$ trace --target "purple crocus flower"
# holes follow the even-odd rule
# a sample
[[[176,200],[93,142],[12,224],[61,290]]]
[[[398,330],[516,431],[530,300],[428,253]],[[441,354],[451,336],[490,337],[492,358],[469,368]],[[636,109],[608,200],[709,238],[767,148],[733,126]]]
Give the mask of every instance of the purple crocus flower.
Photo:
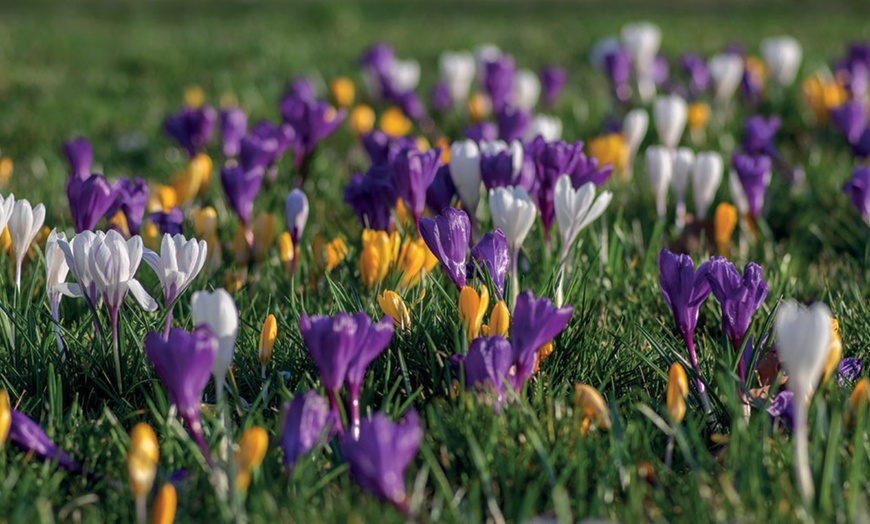
[[[296,133],[292,126],[288,124],[277,125],[267,120],[262,120],[256,124],[249,135],[244,138],[241,143],[239,161],[246,172],[258,166],[267,167],[275,164],[295,139]]]
[[[733,264],[724,257],[713,257],[709,262],[706,276],[713,294],[722,307],[723,328],[734,350],[738,351],[747,332],[753,315],[762,304],[767,295],[768,289],[767,285],[763,278],[761,266],[753,262],[749,262],[745,267],[742,277]],[[739,363],[739,374],[742,380],[746,380],[746,371],[742,357]]]
[[[660,53],[656,55],[652,65],[651,75],[656,87],[661,88],[665,86],[669,78],[670,70],[669,64],[666,56]]]
[[[177,113],[166,118],[164,122],[164,129],[166,133],[177,141],[180,146],[186,150],[190,157],[194,157],[198,151],[203,150],[210,140],[218,115],[216,110],[209,106],[194,109],[184,105]]]
[[[431,103],[434,110],[441,113],[447,112],[452,106],[452,99],[450,95],[449,87],[446,82],[440,81],[434,85],[431,94]]]
[[[381,131],[375,130],[361,136],[361,142],[373,165],[378,166],[388,166],[396,157],[404,149],[417,147],[414,139],[410,137],[392,137]]]
[[[614,169],[612,164],[607,164],[599,167],[597,158],[588,157],[581,151],[577,162],[573,170],[569,174],[574,188],[578,189],[587,183],[592,181],[597,187],[601,186],[608,180]]]
[[[848,194],[853,205],[859,212],[866,223],[870,226],[870,167],[860,167],[853,170],[852,177],[843,187],[843,191]]]
[[[559,96],[563,90],[567,82],[567,72],[565,68],[551,65],[542,67],[539,72],[543,95],[543,101],[546,107],[551,108],[555,106]]]
[[[285,201],[285,217],[289,233],[294,246],[298,246],[301,235],[307,222],[309,211],[309,206],[307,197],[304,192],[298,189],[294,189],[288,195]]]
[[[249,228],[254,200],[262,182],[264,173],[263,168],[256,168],[246,171],[239,166],[232,166],[221,169],[221,181],[225,196],[228,202],[240,219],[243,226],[246,230]]]
[[[393,176],[393,185],[413,218],[415,225],[419,231],[419,223],[425,207],[427,190],[434,180],[440,164],[441,154],[441,148],[437,148],[422,153],[414,149],[406,149],[399,153],[391,164]]]
[[[695,53],[686,53],[681,58],[680,62],[682,68],[688,76],[688,88],[690,93],[696,96],[706,92],[710,85],[710,75],[705,60],[699,55]]]
[[[331,432],[334,421],[331,419],[327,402],[312,389],[302,394],[295,395],[292,401],[283,405],[283,427],[280,439],[280,445],[284,454],[283,462],[285,470],[288,474],[294,469],[298,460],[314,448],[322,446]]]
[[[535,169],[536,190],[532,196],[536,205],[540,211],[545,233],[545,242],[549,245],[549,233],[555,217],[555,212],[553,203],[556,180],[563,174],[572,173],[581,160],[583,144],[580,140],[569,146],[563,141],[546,142],[540,135],[527,147],[525,157],[530,160]]]
[[[444,208],[441,213],[433,219],[429,218],[424,218],[420,220],[419,230],[420,236],[439,261],[443,269],[460,291],[466,283],[466,254],[469,247],[471,227],[469,217],[464,211],[453,208]]]
[[[838,367],[838,382],[841,386],[846,381],[853,383],[857,381],[861,375],[863,367],[863,362],[861,358],[846,357],[840,360]]]
[[[467,390],[478,389],[486,391],[494,391],[496,395],[496,410],[505,402],[505,380],[510,380],[510,369],[513,363],[511,344],[499,335],[488,337],[478,337],[472,343],[466,355],[454,355],[450,360],[458,374],[461,364],[464,369],[465,386]]]
[[[121,178],[116,181],[113,189],[116,195],[116,199],[111,208],[107,211],[106,216],[111,217],[115,215],[119,210],[123,212],[128,226],[129,232],[133,235],[138,235],[147,205],[149,194],[148,186],[146,181],[140,177],[136,177],[132,182],[127,178]]]
[[[489,94],[493,111],[497,113],[503,110],[512,91],[514,82],[515,68],[514,59],[508,55],[502,55],[495,60],[485,64],[485,73],[483,84],[486,91]]]
[[[247,134],[247,116],[244,110],[239,107],[235,107],[221,111],[220,116],[221,135],[223,152],[226,157],[236,157],[240,152],[242,138]]]
[[[186,424],[205,457],[209,461],[210,454],[203,435],[200,417],[200,408],[202,393],[210,378],[213,364],[218,348],[218,341],[206,325],[202,325],[190,333],[178,328],[172,329],[166,338],[156,332],[150,332],[146,335],[144,343],[145,353],[153,365],[156,373],[166,387],[171,401],[177,408],[179,415]]]
[[[376,323],[372,323],[370,318],[365,312],[359,312],[352,317],[356,325],[356,346],[355,353],[349,363],[345,380],[347,384],[350,398],[351,423],[355,437],[359,437],[360,424],[359,401],[359,392],[368,366],[389,344],[394,332],[394,323],[390,317],[386,316]]]
[[[624,49],[615,49],[615,50],[604,57],[604,65],[616,99],[621,102],[627,102],[632,97],[632,90],[630,84],[630,80],[632,65],[629,53]]]
[[[116,193],[114,189],[102,175],[98,174],[89,175],[86,179],[72,173],[67,182],[66,191],[75,229],[77,233],[88,230],[93,230],[97,223],[115,203]]]
[[[514,154],[521,155],[522,151],[515,151],[511,148],[493,153],[485,149],[481,151],[479,164],[482,181],[487,191],[496,187],[521,186],[530,193],[535,185],[534,168],[517,170],[514,161]]]
[[[396,103],[406,116],[415,121],[419,121],[426,116],[426,110],[420,97],[415,91],[410,91],[397,96],[396,97]]]
[[[531,111],[518,108],[505,107],[495,113],[499,132],[498,138],[506,142],[510,142],[522,137],[531,122]]]
[[[466,138],[470,139],[478,143],[485,141],[492,141],[497,139],[498,135],[498,128],[495,123],[487,121],[481,121],[466,128],[465,133]]]
[[[78,138],[68,141],[63,144],[63,149],[69,165],[71,174],[83,179],[90,176],[93,162],[93,151],[90,142],[84,137],[78,137]]]
[[[405,488],[404,475],[406,468],[417,453],[423,432],[419,418],[413,411],[406,415],[403,422],[393,423],[384,414],[377,412],[371,418],[362,422],[358,439],[347,433],[341,439],[342,452],[350,467],[351,475],[363,489],[391,503],[402,512],[408,513],[408,499]]]
[[[467,265],[467,278],[472,278],[476,275],[480,278],[485,278],[481,271],[485,268],[494,284],[499,298],[503,297],[505,276],[510,264],[510,260],[507,239],[500,228],[496,228],[494,232],[485,234],[475,246],[470,249],[471,260]]]
[[[710,408],[704,385],[700,378],[700,369],[694,344],[694,334],[701,304],[706,300],[711,291],[709,280],[707,275],[710,269],[710,262],[706,262],[700,265],[697,272],[694,267],[694,263],[690,256],[683,254],[677,255],[664,248],[660,253],[658,259],[661,290],[667,304],[673,313],[674,320],[687,348],[693,368],[697,376],[696,383],[706,409],[709,413]]]
[[[830,111],[830,115],[833,122],[837,128],[844,136],[850,145],[859,142],[867,124],[867,107],[865,103],[859,100],[851,100]]]
[[[440,210],[451,206],[453,198],[456,194],[456,189],[452,179],[448,164],[442,164],[438,169],[434,179],[427,190],[426,195],[426,206],[434,213],[438,213]]]
[[[44,461],[56,461],[58,466],[68,471],[75,473],[82,473],[82,467],[56,445],[51,440],[41,427],[34,421],[16,409],[11,409],[11,423],[9,427],[8,439],[25,453],[31,454]]]
[[[744,133],[742,145],[745,153],[754,156],[765,154],[765,155],[776,155],[776,148],[774,142],[775,135],[781,124],[780,119],[775,116],[765,119],[764,117],[756,115],[745,120],[744,125]]]
[[[294,165],[297,170],[303,170],[308,159],[313,153],[320,142],[334,132],[343,121],[346,115],[344,110],[336,111],[328,102],[309,101],[291,96],[283,99],[281,103],[281,112],[284,123],[291,125],[295,132],[295,136],[292,143],[294,150]]]
[[[748,67],[744,67],[743,75],[741,80],[740,89],[741,96],[746,100],[753,104],[756,104],[760,102],[763,96],[764,90],[764,79],[762,75],[756,74],[759,72],[753,68]]]
[[[180,208],[176,206],[171,209],[167,212],[160,211],[149,214],[149,221],[157,226],[161,237],[166,234],[173,236],[182,233],[183,227],[184,216]]]
[[[794,429],[794,409],[792,404],[793,398],[793,392],[786,390],[780,390],[766,410],[768,414],[774,422],[779,422],[790,431]]]
[[[766,155],[754,156],[735,153],[732,159],[733,166],[737,174],[748,203],[750,216],[755,220],[760,214],[763,206],[765,193],[770,183],[771,177],[771,159]]]
[[[307,77],[302,76],[296,78],[289,82],[284,94],[284,98],[291,97],[300,99],[306,102],[316,102],[316,92],[312,81]]]
[[[511,341],[513,357],[513,362],[516,367],[516,374],[514,378],[514,386],[518,391],[522,388],[523,384],[533,373],[539,348],[559,335],[567,326],[573,311],[571,306],[557,308],[547,297],[536,299],[532,291],[528,290],[519,295],[513,312],[511,332]]]
[[[343,196],[344,202],[352,207],[360,223],[364,228],[387,231],[391,228],[393,220],[391,212],[391,205],[397,198],[395,190],[392,185],[392,173],[388,168],[379,166],[372,166],[365,175],[358,173],[353,175],[350,182],[345,187]]]
[[[368,81],[369,87],[375,91],[373,95],[377,97],[384,96],[390,97],[394,92],[393,86],[391,85],[390,72],[396,59],[394,50],[387,43],[379,42],[369,47],[360,58],[359,62]]]

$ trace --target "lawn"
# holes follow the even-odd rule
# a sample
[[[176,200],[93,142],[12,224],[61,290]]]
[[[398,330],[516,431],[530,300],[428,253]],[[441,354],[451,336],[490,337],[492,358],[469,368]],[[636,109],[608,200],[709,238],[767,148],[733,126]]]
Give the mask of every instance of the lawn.
[[[50,521],[131,522],[137,518],[126,471],[130,430],[140,421],[153,426],[161,448],[155,489],[171,480],[178,491],[177,521],[326,522],[573,522],[592,517],[616,521],[855,521],[870,512],[870,447],[863,413],[855,416],[848,401],[854,385],[831,380],[818,388],[809,411],[809,448],[816,495],[803,500],[797,485],[791,433],[772,423],[762,399],[744,419],[736,357],[723,331],[720,305],[711,297],[701,305],[695,340],[713,407],[707,415],[691,379],[686,421],[672,424],[665,411],[668,367],[685,350],[660,287],[659,250],[678,245],[672,208],[666,220],[658,220],[642,151],[656,142],[652,125],[628,181],[615,176],[603,187],[614,195],[604,215],[582,232],[564,288],[573,312],[552,353],[518,393],[511,390],[498,410],[488,396],[466,391],[448,359],[469,349],[458,312],[459,294],[440,267],[406,293],[411,329],[396,330],[387,350],[372,362],[363,382],[360,403],[364,417],[381,410],[395,421],[415,411],[424,435],[404,478],[410,517],[358,487],[338,437],[303,457],[290,474],[282,467],[282,405],[309,389],[327,393],[300,334],[300,316],[363,311],[378,321],[383,315],[376,298],[385,289],[397,289],[402,274],[394,270],[370,290],[360,282],[361,227],[341,195],[352,174],[366,171],[370,161],[346,123],[319,146],[302,187],[311,205],[295,275],[287,274],[275,246],[258,263],[235,263],[231,245],[239,222],[224,197],[218,175],[224,159],[218,138],[206,150],[214,161],[211,186],[185,212],[184,235],[194,235],[193,207],[212,206],[217,210],[217,233],[225,255],[216,270],[199,275],[175,305],[171,326],[193,330],[191,292],[230,287],[240,317],[228,391],[220,403],[210,382],[203,397],[203,433],[218,465],[211,468],[185,429],[143,349],[146,332],[162,332],[167,315],[157,276],[144,262],[136,275],[161,307],[147,314],[129,297],[120,312],[122,391],[116,385],[109,315],[103,307],[95,317],[81,298],[63,298],[59,313],[67,358],[58,353],[40,249],[24,266],[20,295],[15,299],[14,258],[0,255],[0,388],[89,474],[69,473],[7,444],[0,449],[0,522]],[[713,202],[730,202],[727,174],[745,116],[778,114],[784,122],[775,142],[786,164],[804,168],[806,183],[794,185],[776,173],[767,194],[758,237],[735,243],[732,260],[739,270],[752,260],[760,265],[769,290],[750,327],[759,356],[774,345],[773,320],[782,298],[826,302],[839,323],[844,357],[870,358],[870,318],[867,304],[870,231],[841,189],[859,163],[837,131],[811,123],[800,95],[800,81],[843,54],[849,41],[870,39],[869,11],[857,1],[823,6],[813,2],[679,2],[527,1],[445,2],[102,1],[0,2],[0,155],[14,161],[14,172],[0,193],[46,204],[46,225],[73,233],[73,222],[64,188],[69,172],[62,143],[81,134],[92,141],[96,170],[109,178],[141,176],[151,184],[168,183],[185,166],[186,154],[163,130],[164,119],[183,104],[186,89],[198,85],[214,107],[231,97],[254,121],[280,118],[278,103],[289,79],[307,75],[322,99],[329,99],[329,83],[339,75],[350,77],[365,102],[358,57],[379,39],[421,64],[420,92],[428,104],[441,52],[494,43],[528,69],[554,63],[568,68],[569,82],[553,112],[562,119],[564,141],[589,140],[601,134],[613,110],[607,77],[589,63],[592,46],[630,21],[651,20],[663,29],[662,49],[675,71],[678,55],[691,50],[708,57],[735,41],[755,55],[762,37],[789,34],[801,41],[804,55],[797,81],[779,100],[767,99],[755,108],[738,103],[726,125],[693,148],[722,152],[727,175]],[[220,492],[220,451],[254,425],[266,429],[271,443],[246,492]],[[543,227],[537,220],[520,256],[519,288],[554,300],[559,270],[557,252],[545,248]],[[277,181],[263,185],[253,211],[272,213],[284,232],[284,200],[297,181],[290,152],[278,163]],[[607,421],[585,432],[584,411],[574,400],[578,383],[600,390],[609,411]],[[345,238],[350,252],[330,271],[324,271],[314,239]],[[277,340],[263,380],[258,353],[261,328],[269,313],[277,318]],[[461,140],[467,119],[454,114],[438,118],[426,138]],[[697,265],[711,254],[702,245],[690,251]],[[479,231],[493,231],[493,221],[485,216]]]

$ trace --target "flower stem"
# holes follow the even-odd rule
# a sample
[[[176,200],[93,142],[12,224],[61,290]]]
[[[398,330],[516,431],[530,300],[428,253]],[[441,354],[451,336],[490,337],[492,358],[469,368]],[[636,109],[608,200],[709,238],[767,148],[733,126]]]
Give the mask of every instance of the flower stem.
[[[343,426],[341,418],[341,413],[338,402],[337,397],[337,390],[328,389],[327,394],[330,402],[331,412],[334,416],[336,428],[339,433],[343,433]]]
[[[116,380],[119,393],[123,393],[121,370],[119,346],[118,320],[119,312],[119,308],[110,308],[110,313],[113,341],[113,346]]]
[[[511,313],[514,310],[519,292],[518,269],[518,262],[519,248],[513,249],[511,254],[512,258],[511,267],[511,283],[510,306]]]
[[[694,344],[693,336],[690,335],[685,337],[685,341],[689,354],[691,363],[696,376],[696,385],[706,414],[710,414],[712,410],[705,386],[701,379],[701,372]]]
[[[53,298],[51,301],[51,312],[54,325],[54,330],[58,347],[59,354],[62,362],[66,361],[65,349],[61,335],[61,331],[59,323],[59,298]]]
[[[808,446],[807,423],[807,411],[808,409],[805,391],[795,389],[794,392],[794,431],[793,435],[796,473],[798,482],[798,486],[805,503],[809,503],[814,496],[814,485],[809,461]]]
[[[361,424],[360,419],[359,392],[361,386],[352,384],[349,388],[351,400],[351,421],[352,433],[354,440],[358,440],[359,438]]]
[[[136,519],[138,524],[143,524],[147,523],[147,512],[146,497],[143,495],[138,495],[135,497]]]
[[[171,326],[171,322],[173,317],[172,305],[170,305],[168,309],[168,314],[165,323],[164,334],[164,338],[168,340],[168,338]]]

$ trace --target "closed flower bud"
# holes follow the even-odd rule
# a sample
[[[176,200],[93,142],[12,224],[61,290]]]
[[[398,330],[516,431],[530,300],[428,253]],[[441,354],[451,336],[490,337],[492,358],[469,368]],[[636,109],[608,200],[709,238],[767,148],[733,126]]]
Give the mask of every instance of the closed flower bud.
[[[696,102],[688,105],[687,124],[691,131],[696,133],[701,131],[706,128],[710,115],[710,109],[709,105],[703,102]]]
[[[253,234],[253,242],[252,253],[254,261],[260,263],[266,259],[268,252],[271,248],[274,241],[277,221],[275,216],[270,213],[265,212],[261,212],[255,218],[252,230]]]
[[[822,381],[824,385],[837,370],[842,356],[842,342],[839,333],[839,325],[837,320],[832,318],[831,321],[831,341],[825,366]]]
[[[268,433],[262,428],[257,426],[253,426],[245,432],[239,441],[237,450],[235,456],[237,471],[236,484],[237,489],[242,492],[246,491],[250,483],[251,473],[262,463],[268,448]]]
[[[177,198],[177,205],[183,205],[192,201],[197,195],[202,193],[207,188],[210,181],[213,167],[213,163],[209,156],[203,153],[199,153],[193,158],[188,163],[184,170],[178,173],[175,178],[173,184]]]
[[[277,323],[274,315],[270,314],[266,319],[261,330],[259,345],[259,358],[262,365],[267,365],[271,359],[273,348],[277,335]]]
[[[150,515],[150,524],[170,524],[174,521],[177,505],[177,494],[174,486],[170,483],[166,483],[161,488],[152,505]]]
[[[621,133],[613,133],[593,138],[589,141],[588,146],[589,156],[598,160],[598,165],[603,166],[607,164],[613,165],[614,169],[621,172],[623,171],[628,160],[628,146],[625,139]]]
[[[0,448],[1,450],[8,435],[11,424],[11,412],[8,395],[5,390],[0,390]]]
[[[868,382],[867,378],[862,378],[856,385],[849,399],[850,406],[854,413],[857,414],[866,409],[870,400],[870,396],[868,396]]]
[[[668,379],[666,405],[667,411],[672,421],[678,424],[684,419],[686,411],[686,400],[688,393],[688,383],[687,376],[683,367],[678,362],[674,362],[670,367],[668,374]]]
[[[602,395],[593,387],[587,384],[578,384],[575,388],[575,408],[579,409],[583,415],[583,423],[581,429],[581,433],[585,435],[589,432],[590,423],[595,423],[602,429],[609,430],[611,426],[609,409]]]
[[[491,110],[491,103],[488,97],[484,94],[480,92],[476,92],[468,99],[468,111],[472,122],[477,122],[482,120],[490,114]]]
[[[215,209],[212,207],[207,207],[194,210],[193,215],[193,226],[197,237],[206,238],[217,234],[217,215]]]
[[[325,265],[327,271],[331,271],[341,263],[346,257],[348,253],[348,248],[343,238],[335,238],[326,245],[325,254]]]
[[[464,326],[467,337],[469,343],[479,336],[483,318],[489,306],[489,295],[487,287],[482,285],[480,295],[471,286],[464,286],[460,292],[459,305],[459,314],[460,320]]]
[[[369,133],[374,128],[375,118],[375,112],[369,105],[356,105],[350,112],[349,121],[352,133],[357,136]]]
[[[151,427],[145,423],[138,423],[131,432],[128,453],[128,463],[129,483],[135,497],[143,497],[149,492],[155,479],[159,456],[159,448],[156,435]]]
[[[391,263],[391,248],[390,237],[386,232],[367,229],[363,231],[359,265],[360,269],[360,275],[363,285],[369,289],[374,286],[381,283],[389,271]]]
[[[510,313],[504,300],[500,300],[493,308],[490,317],[489,324],[486,326],[482,326],[483,335],[488,337],[497,335],[502,337],[506,337],[510,326]]]
[[[5,187],[8,183],[11,176],[13,172],[14,168],[13,160],[8,157],[2,157],[0,160],[0,188]]]
[[[353,102],[355,95],[354,83],[347,77],[340,76],[334,79],[330,84],[330,92],[333,99],[337,106],[341,108],[350,106]]]
[[[428,248],[423,239],[418,238],[413,240],[405,240],[402,246],[396,263],[398,271],[402,273],[401,286],[406,287],[414,286],[418,284],[423,276],[431,272],[438,261],[434,254]]]
[[[382,294],[378,296],[378,303],[383,313],[392,319],[396,328],[403,329],[409,329],[411,324],[410,313],[403,299],[395,292],[391,290],[385,290]]]
[[[233,238],[232,245],[232,250],[236,264],[246,266],[250,258],[250,250],[245,229],[240,223]]]
[[[289,232],[285,231],[279,235],[277,243],[279,253],[279,257],[286,270],[289,274],[292,270],[292,263],[295,258],[295,247]]]
[[[412,128],[412,123],[398,107],[389,107],[381,114],[379,127],[383,132],[392,137],[400,137],[408,135]]]

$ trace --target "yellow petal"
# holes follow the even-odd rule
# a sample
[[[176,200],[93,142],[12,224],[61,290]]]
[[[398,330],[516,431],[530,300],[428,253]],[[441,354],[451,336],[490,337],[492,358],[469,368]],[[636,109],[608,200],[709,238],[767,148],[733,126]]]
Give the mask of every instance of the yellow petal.
[[[394,107],[390,107],[383,112],[380,119],[380,128],[383,132],[392,137],[400,137],[408,135],[412,128],[412,123],[404,114],[401,109]]]
[[[575,388],[575,407],[582,411],[584,418],[596,422],[601,429],[610,430],[610,414],[609,409],[602,395],[592,386],[585,384],[578,384]]]
[[[148,211],[153,212],[168,212],[178,205],[178,196],[175,188],[165,185],[157,184],[150,187],[149,198],[147,206]]]
[[[268,433],[262,428],[257,426],[253,426],[244,433],[239,442],[237,451],[235,457],[238,473],[237,480],[237,488],[241,491],[245,491],[250,481],[250,475],[252,471],[259,467],[265,456],[268,446]]]
[[[217,234],[217,217],[215,209],[212,207],[206,207],[204,208],[197,208],[193,213],[193,224],[196,235],[201,238],[205,238]]]
[[[0,160],[0,188],[5,187],[8,183],[10,179],[13,172],[14,168],[13,160],[8,157],[2,157]]]
[[[866,409],[870,400],[870,395],[868,395],[868,382],[867,378],[862,378],[856,385],[850,396],[849,401],[851,407],[854,412],[858,413]]]
[[[486,286],[482,286],[480,295],[471,286],[464,286],[460,292],[459,305],[459,314],[460,320],[464,326],[467,337],[469,343],[479,336],[482,322],[484,316],[489,304],[489,295]]]
[[[489,97],[480,92],[476,92],[469,98],[468,105],[469,114],[472,122],[477,122],[487,117],[491,110],[491,103]]]
[[[600,167],[606,164],[612,164],[615,170],[620,171],[624,169],[627,160],[628,150],[626,143],[622,135],[618,133],[613,133],[607,135],[596,137],[591,140],[588,145],[589,155],[597,160]]]
[[[150,515],[150,524],[170,524],[174,521],[177,505],[177,494],[174,486],[170,483],[166,483],[161,488],[152,505]]]
[[[375,118],[375,112],[369,105],[357,105],[350,111],[349,120],[352,133],[357,136],[369,133],[374,128]]]
[[[737,211],[736,207],[728,203],[723,202],[717,206],[714,215],[714,242],[720,255],[725,255],[729,249],[733,233],[737,223]]]
[[[135,496],[143,496],[149,492],[155,479],[159,456],[159,447],[156,435],[151,427],[145,423],[139,423],[131,430],[128,452],[128,470],[130,486]]]
[[[146,247],[156,251],[160,243],[160,236],[158,226],[151,222],[147,222],[143,228],[141,236]]]
[[[378,302],[380,307],[384,314],[392,318],[395,326],[400,329],[409,329],[411,321],[410,318],[410,313],[403,299],[395,292],[391,290],[385,290],[382,294],[378,296]]]
[[[326,252],[326,267],[327,271],[331,271],[336,267],[344,260],[348,253],[348,248],[343,238],[336,238],[327,244],[325,252]]]
[[[8,393],[4,390],[0,390],[0,448],[1,450],[7,437],[11,424],[11,411]]]
[[[240,223],[234,235],[232,243],[232,250],[235,260],[238,265],[245,266],[247,265],[250,258],[250,250],[245,229]]]
[[[259,263],[265,260],[274,241],[277,224],[277,220],[275,216],[270,213],[264,212],[260,212],[256,217],[254,221],[252,230],[253,234],[253,247],[252,251],[254,260]]]
[[[338,76],[330,84],[330,92],[334,101],[338,107],[349,107],[353,102],[355,95],[355,90],[353,82],[349,78],[342,76]]]
[[[842,356],[842,342],[839,333],[839,325],[837,319],[831,319],[832,323],[832,329],[831,342],[829,347],[828,354],[824,369],[822,384],[826,383],[838,368],[839,363]]]
[[[688,126],[690,130],[697,131],[703,130],[706,126],[709,120],[710,114],[710,106],[704,102],[696,102],[688,105],[687,119]]]
[[[126,216],[123,211],[119,210],[109,221],[110,226],[117,228],[120,233],[126,238],[131,237]]]
[[[199,85],[192,85],[185,88],[184,96],[185,104],[191,108],[196,109],[201,107],[205,101],[205,92]]]
[[[267,317],[262,327],[259,344],[259,357],[261,364],[265,365],[268,364],[271,358],[274,344],[277,337],[277,323],[274,315],[270,313]]]
[[[510,324],[510,313],[504,300],[500,300],[493,308],[490,318],[488,329],[488,336],[498,335],[504,337],[507,335]]]
[[[668,381],[666,399],[666,406],[668,414],[675,423],[680,423],[684,419],[686,411],[686,400],[688,393],[688,380],[684,368],[678,362],[674,362],[670,367],[668,374]]]

